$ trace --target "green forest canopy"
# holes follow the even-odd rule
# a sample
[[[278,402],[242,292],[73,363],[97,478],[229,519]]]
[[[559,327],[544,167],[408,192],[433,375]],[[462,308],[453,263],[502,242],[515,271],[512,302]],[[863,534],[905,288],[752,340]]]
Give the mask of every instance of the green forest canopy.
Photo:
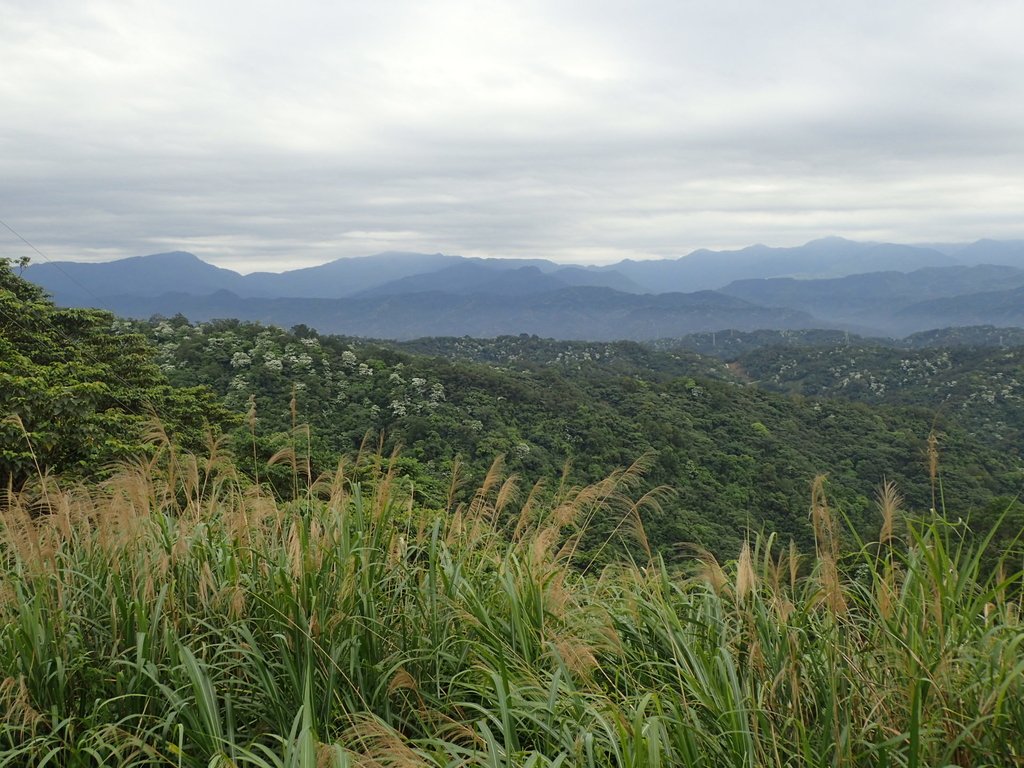
[[[38,287],[18,277],[8,260],[0,260],[0,483],[20,486],[29,476],[52,471],[80,475],[96,474],[108,464],[146,451],[144,435],[155,419],[182,445],[202,445],[205,430],[231,424],[232,417],[207,388],[173,387],[154,361],[152,348],[140,334],[125,332],[111,313],[96,310],[57,308]]]
[[[765,528],[808,544],[808,490],[815,475],[825,473],[843,512],[862,528],[875,525],[875,490],[884,477],[897,482],[914,508],[928,510],[933,503],[927,456],[928,437],[938,436],[942,490],[966,510],[988,508],[994,499],[1019,491],[1022,477],[1017,457],[989,445],[953,414],[920,405],[875,405],[770,392],[744,383],[718,361],[683,352],[658,352],[634,343],[559,342],[528,337],[503,337],[493,340],[431,339],[400,346],[318,334],[302,326],[289,331],[234,321],[191,324],[181,317],[154,320],[137,326],[156,344],[156,360],[171,381],[187,386],[208,385],[224,398],[225,405],[240,414],[256,404],[258,453],[266,458],[290,443],[293,420],[311,425],[311,438],[298,441],[316,469],[329,469],[338,454],[357,450],[369,434],[372,444],[384,434],[386,451],[401,445],[403,461],[425,503],[441,503],[455,457],[461,457],[472,481],[479,482],[497,453],[505,455],[509,469],[524,478],[557,480],[568,461],[575,482],[592,482],[648,453],[652,457],[645,488],[668,486],[673,493],[645,513],[651,543],[673,557],[682,543],[698,543],[726,555],[736,551],[747,530]],[[236,455],[252,450],[252,438],[244,427],[235,434]]]
[[[523,481],[522,493],[539,478],[552,490],[567,467],[569,482],[592,482],[648,456],[644,490],[671,489],[642,511],[652,545],[671,558],[693,543],[732,556],[750,529],[773,531],[806,547],[812,539],[807,516],[809,485],[818,474],[828,474],[832,497],[858,530],[876,525],[875,490],[883,478],[897,482],[913,509],[942,508],[942,494],[957,501],[958,516],[992,514],[1023,486],[1020,454],[993,442],[976,421],[977,411],[935,406],[923,390],[914,398],[893,402],[851,402],[833,390],[776,392],[750,384],[717,360],[678,350],[657,350],[634,343],[559,342],[524,336],[491,340],[429,339],[400,346],[319,334],[301,325],[289,331],[231,320],[194,324],[181,317],[129,324],[101,311],[60,309],[4,262],[0,268],[0,409],[6,417],[0,432],[0,469],[15,486],[39,471],[97,475],[114,460],[151,451],[145,438],[156,418],[179,443],[199,448],[209,431],[225,430],[241,467],[286,496],[292,487],[290,466],[265,464],[283,449],[302,455],[299,464],[312,475],[334,468],[339,456],[382,441],[385,452],[400,449],[398,464],[424,505],[441,506],[458,464],[470,486],[480,481],[498,454]],[[821,348],[786,349],[786,372],[821,368]],[[939,475],[933,478],[928,469],[928,437],[937,439]],[[763,350],[746,351],[751,371],[770,370]],[[887,367],[896,351],[884,350],[863,358]],[[593,526],[594,541],[603,540],[616,520]],[[972,381],[987,374],[981,365]]]

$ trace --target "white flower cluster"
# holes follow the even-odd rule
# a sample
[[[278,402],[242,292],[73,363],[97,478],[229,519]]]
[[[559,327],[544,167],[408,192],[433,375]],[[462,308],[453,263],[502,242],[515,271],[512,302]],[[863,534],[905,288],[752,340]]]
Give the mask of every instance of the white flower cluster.
[[[155,335],[161,338],[172,338],[175,334],[174,329],[165,321],[161,321],[154,329],[154,335]]]
[[[311,356],[304,352],[297,355],[289,351],[284,355],[283,360],[290,368],[301,369],[308,369],[312,366],[313,360]]]

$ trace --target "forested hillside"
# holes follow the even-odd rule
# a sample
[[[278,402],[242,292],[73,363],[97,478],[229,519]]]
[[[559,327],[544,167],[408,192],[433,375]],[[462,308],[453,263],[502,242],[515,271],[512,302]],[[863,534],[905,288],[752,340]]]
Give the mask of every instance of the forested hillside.
[[[667,339],[651,344],[653,348],[680,354],[695,350],[721,360],[734,376],[762,389],[819,398],[835,398],[866,403],[912,406],[932,409],[938,418],[952,418],[969,432],[1020,458],[1024,423],[1021,406],[1024,396],[1024,333],[1021,329],[976,326],[944,329],[916,334],[901,340],[866,338],[830,331],[766,331],[747,333],[698,334],[678,339]]]
[[[152,321],[138,327],[157,345],[157,361],[168,379],[186,386],[209,385],[241,416],[255,406],[257,454],[265,458],[290,445],[309,457],[313,473],[330,468],[339,452],[351,452],[383,435],[385,453],[401,445],[402,461],[425,503],[439,503],[458,456],[468,480],[479,483],[496,455],[502,454],[510,471],[554,483],[568,462],[571,480],[590,483],[644,456],[650,457],[644,488],[671,488],[645,512],[651,542],[672,559],[680,554],[679,545],[697,543],[724,555],[736,550],[748,530],[767,529],[806,545],[812,536],[806,513],[809,484],[818,473],[828,474],[831,492],[856,525],[873,525],[875,488],[885,478],[896,481],[913,504],[927,509],[940,488],[959,499],[965,510],[987,508],[995,497],[1016,494],[1022,482],[1019,461],[948,414],[918,402],[917,407],[873,406],[833,399],[804,399],[751,387],[717,361],[688,353],[657,352],[637,345],[546,341],[532,337],[505,337],[489,342],[460,339],[425,340],[400,347],[320,335],[302,327],[293,332],[233,321],[193,325],[181,319]],[[245,426],[236,431],[233,445],[238,456],[252,454],[253,438]],[[939,461],[939,477],[929,476],[929,436]],[[299,423],[311,428],[297,443],[291,431]],[[288,483],[285,467],[279,467],[277,482]]]
[[[856,402],[828,379],[844,359],[837,347],[762,347],[746,338],[748,365],[630,343],[559,342],[530,337],[426,339],[399,346],[229,321],[193,325],[181,317],[134,324],[94,310],[61,310],[0,263],[0,360],[4,486],[0,514],[0,765],[294,768],[373,766],[585,768],[672,765],[1014,765],[1022,754],[1020,506],[998,497],[1021,489],[1020,456],[976,427],[989,411],[930,406],[929,397],[958,391],[950,377],[967,375],[990,407],[1016,394],[1017,353],[854,348],[844,380],[900,359],[907,404]],[[814,384],[823,396],[770,391],[749,381],[758,359],[776,387]],[[862,400],[894,390],[869,383]]]
[[[937,417],[949,413],[972,434],[1019,458],[1024,455],[1021,441],[1024,425],[1024,347],[1009,348],[961,346],[909,349],[854,343],[797,350],[774,346],[745,353],[736,358],[732,366],[761,387],[812,396],[837,397],[865,403],[910,405],[933,409]]]
[[[916,507],[941,506],[941,493],[953,494],[964,511],[991,510],[995,500],[1021,491],[1019,353],[996,349],[980,352],[937,350],[903,351],[821,331],[784,335],[798,346],[771,347],[772,334],[719,334],[711,343],[731,365],[684,350],[658,350],[632,343],[557,342],[524,335],[490,340],[437,338],[397,345],[320,335],[305,326],[288,331],[236,321],[191,324],[181,317],[132,324],[92,310],[60,310],[5,266],[5,405],[4,467],[17,484],[36,471],[97,473],[112,460],[151,451],[143,439],[156,425],[185,445],[202,445],[207,430],[227,429],[235,456],[258,465],[283,451],[293,451],[294,462],[277,462],[260,477],[285,494],[293,481],[290,467],[303,466],[311,477],[334,467],[338,456],[372,446],[397,455],[421,502],[440,506],[452,482],[479,483],[498,455],[512,473],[543,480],[549,492],[567,469],[570,482],[591,482],[643,458],[646,490],[665,488],[644,511],[651,542],[672,560],[693,543],[728,556],[750,530],[766,529],[806,546],[812,533],[805,513],[810,482],[818,473],[829,476],[830,491],[857,527],[873,524],[875,487],[884,479],[895,480]]]

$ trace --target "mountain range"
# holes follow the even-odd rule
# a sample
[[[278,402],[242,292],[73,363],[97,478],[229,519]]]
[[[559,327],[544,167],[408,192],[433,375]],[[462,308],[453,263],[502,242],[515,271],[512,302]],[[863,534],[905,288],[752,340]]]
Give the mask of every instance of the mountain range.
[[[891,336],[955,325],[1024,326],[1024,241],[980,240],[972,244],[923,246],[857,242],[831,236],[788,249],[756,245],[733,251],[699,250],[678,259],[621,262],[600,267],[561,264],[541,259],[469,258],[451,255],[392,252],[363,257],[338,259],[319,266],[274,273],[241,274],[206,263],[188,252],[170,252],[103,263],[47,262],[29,265],[24,277],[44,287],[61,305],[98,306],[135,318],[182,313],[194,320],[233,317],[287,326],[305,324],[324,332],[401,339],[432,335],[493,335],[527,333],[557,338],[610,339],[651,339],[712,330],[831,328]]]

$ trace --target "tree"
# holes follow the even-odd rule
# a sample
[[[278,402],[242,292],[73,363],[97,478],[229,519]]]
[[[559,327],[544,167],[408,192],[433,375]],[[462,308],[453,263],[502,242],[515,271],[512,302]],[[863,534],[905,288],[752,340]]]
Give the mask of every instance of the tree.
[[[96,474],[112,462],[148,450],[144,440],[146,429],[155,417],[177,441],[193,445],[202,441],[207,427],[218,428],[232,418],[207,389],[174,390],[153,361],[152,349],[141,335],[121,331],[113,315],[99,310],[57,308],[41,289],[15,274],[8,259],[0,259],[0,484],[20,487],[31,475],[53,471],[82,475]]]

